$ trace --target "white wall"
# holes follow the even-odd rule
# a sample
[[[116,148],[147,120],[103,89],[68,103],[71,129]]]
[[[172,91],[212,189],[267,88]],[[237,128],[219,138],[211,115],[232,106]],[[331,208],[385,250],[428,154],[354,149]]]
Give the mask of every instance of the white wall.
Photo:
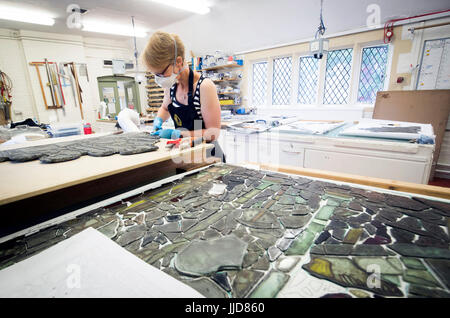
[[[129,41],[124,41],[93,38],[85,38],[81,36],[27,31],[23,30],[17,31],[0,29],[0,69],[10,76],[13,82],[13,90],[12,119],[17,122],[29,118],[33,118],[43,123],[49,123],[56,118],[57,121],[67,123],[79,122],[82,120],[79,105],[75,101],[71,87],[62,87],[66,103],[64,115],[62,110],[46,110],[35,67],[28,64],[31,62],[42,61],[46,58],[50,61],[59,63],[64,62],[87,63],[89,82],[86,76],[80,76],[79,67],[76,67],[82,91],[84,121],[95,125],[97,117],[97,110],[100,100],[98,90],[97,77],[112,75],[112,69],[103,67],[103,59],[120,59],[133,60],[133,51]],[[140,86],[141,104],[142,108],[145,112],[146,99],[145,92],[145,82]],[[42,66],[40,70],[42,81],[44,85],[48,82],[45,70]],[[51,96],[48,89],[45,87],[47,104],[52,104]],[[134,76],[134,72],[125,75]]]

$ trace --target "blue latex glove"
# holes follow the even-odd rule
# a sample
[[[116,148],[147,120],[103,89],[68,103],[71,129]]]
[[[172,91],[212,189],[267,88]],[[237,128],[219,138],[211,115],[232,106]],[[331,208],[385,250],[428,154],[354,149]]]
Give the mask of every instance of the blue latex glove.
[[[176,139],[180,138],[181,134],[181,131],[176,129],[161,129],[159,130],[154,132],[150,135],[156,136],[160,136],[160,138],[167,139]]]
[[[154,119],[153,126],[153,132],[155,132],[162,129],[163,119],[159,117],[157,117]]]
[[[417,140],[418,143],[421,144],[434,144],[435,142],[434,138],[429,136],[421,135],[420,136]]]

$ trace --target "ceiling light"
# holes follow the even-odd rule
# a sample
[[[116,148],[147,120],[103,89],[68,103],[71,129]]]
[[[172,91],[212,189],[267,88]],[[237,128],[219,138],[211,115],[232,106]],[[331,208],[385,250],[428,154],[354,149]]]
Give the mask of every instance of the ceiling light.
[[[145,37],[147,34],[146,30],[138,28],[137,27],[134,31],[132,26],[123,25],[107,23],[94,21],[83,21],[83,26],[82,31],[102,33],[108,34],[125,36],[134,37],[132,36],[141,37]]]
[[[204,0],[151,0],[154,2],[160,3],[169,6],[199,14],[206,14],[210,12],[208,1]]]
[[[0,8],[0,19],[15,21],[35,24],[46,25],[51,26],[55,24],[55,20],[50,16],[43,13],[36,12],[35,10],[27,10],[2,6]]]

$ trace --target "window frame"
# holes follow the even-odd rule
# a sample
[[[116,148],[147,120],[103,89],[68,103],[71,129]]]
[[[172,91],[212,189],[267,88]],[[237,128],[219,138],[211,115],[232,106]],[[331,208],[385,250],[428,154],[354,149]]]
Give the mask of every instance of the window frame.
[[[352,49],[352,60],[350,74],[350,80],[349,90],[346,102],[342,104],[324,104],[326,72],[326,67],[328,59],[328,54],[318,61],[318,86],[316,94],[316,104],[302,104],[298,103],[298,94],[300,58],[305,57],[311,57],[310,52],[305,50],[299,51],[297,50],[287,54],[271,55],[263,58],[251,60],[250,65],[248,86],[248,90],[250,97],[250,106],[253,100],[253,64],[263,62],[267,62],[267,79],[266,101],[264,105],[252,106],[264,109],[278,109],[286,107],[289,109],[299,109],[311,107],[323,108],[330,107],[352,107],[356,106],[365,107],[373,107],[375,104],[365,103],[360,103],[357,101],[361,71],[363,49],[386,45],[381,41],[374,41],[370,42],[359,42],[352,45],[330,47],[329,51],[348,49]],[[274,59],[290,57],[292,59],[291,82],[291,96],[289,105],[273,105],[273,77]],[[387,44],[388,50],[386,69],[386,76],[384,81],[383,90],[387,90],[389,86],[389,81],[391,74],[392,61],[394,48],[392,43]]]
[[[270,77],[268,78],[270,81],[270,85],[267,86],[269,87],[270,86],[270,91],[268,91],[268,97],[270,100],[268,101],[268,105],[272,107],[281,107],[288,106],[292,105],[292,104],[294,100],[294,86],[293,86],[295,74],[294,73],[294,67],[295,55],[293,52],[292,54],[288,54],[272,56],[270,58],[271,61],[270,66]],[[291,58],[291,67],[292,65],[290,80],[290,88],[291,92],[290,97],[290,104],[288,105],[274,105],[273,102],[273,81],[274,61],[277,59],[281,59],[283,58]]]
[[[269,72],[269,67],[270,63],[269,58],[266,58],[262,59],[253,60],[249,63],[251,64],[249,75],[249,79],[250,77],[251,79],[250,85],[248,85],[248,91],[250,92],[249,97],[250,95],[250,104],[253,104],[254,93],[253,90],[253,76],[254,76],[253,72],[253,68],[254,64],[257,64],[266,62],[267,64],[267,69],[266,76]],[[254,107],[267,107],[269,95],[268,94],[267,88],[270,84],[269,82],[269,78],[265,77],[267,82],[266,93],[266,99],[264,104],[260,105],[251,105]]]
[[[364,103],[358,102],[358,95],[361,77],[361,72],[363,53],[363,49],[374,47],[385,46],[388,48],[387,57],[386,69],[385,71],[386,75],[384,81],[382,90],[387,91],[389,86],[389,81],[388,79],[391,71],[392,61],[393,47],[391,43],[387,44],[380,41],[374,41],[376,42],[359,43],[357,44],[359,56],[358,57],[358,63],[357,65],[358,71],[356,75],[356,86],[353,92],[352,97],[352,104],[354,105],[370,107],[370,106],[374,106],[375,102],[373,104],[369,103]]]
[[[300,59],[303,58],[312,57],[310,53],[308,52],[302,52],[304,53],[295,55],[297,65],[295,77],[294,83],[295,81],[295,97],[294,101],[296,106],[302,107],[309,106],[320,106],[319,101],[319,95],[321,83],[321,71],[323,62],[321,61],[324,59],[318,60],[317,79],[317,88],[315,94],[316,94],[315,103],[311,104],[303,104],[298,102],[299,92],[299,87],[300,79],[299,75],[300,69]]]
[[[334,47],[330,48],[325,57],[325,58],[322,59],[324,64],[323,75],[323,80],[322,84],[323,90],[321,96],[321,105],[326,106],[334,107],[339,106],[347,106],[351,104],[353,88],[353,80],[355,75],[354,73],[356,68],[354,64],[355,64],[355,47],[353,46],[343,46],[341,47]],[[332,104],[324,103],[325,90],[326,78],[326,69],[328,60],[328,56],[329,52],[334,51],[345,50],[348,49],[352,49],[352,56],[350,72],[349,87],[348,96],[347,94],[346,102],[341,104]]]

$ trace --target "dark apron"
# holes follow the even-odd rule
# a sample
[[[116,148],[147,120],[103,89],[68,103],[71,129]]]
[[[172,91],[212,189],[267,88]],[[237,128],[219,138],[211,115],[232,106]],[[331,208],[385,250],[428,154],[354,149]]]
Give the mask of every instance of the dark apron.
[[[174,107],[172,99],[168,106],[168,110],[174,123],[176,129],[181,128],[190,131],[194,131],[197,127],[193,126],[195,121],[201,121],[201,129],[206,129],[205,124],[203,120],[198,114],[194,104],[193,85],[194,75],[193,71],[189,68],[188,101],[188,105],[183,105],[179,107]],[[208,156],[213,156],[221,158],[224,163],[225,161],[225,156],[222,150],[217,141],[213,141],[214,146],[215,147],[208,151]],[[174,96],[176,96],[177,84],[175,84],[174,91]]]

